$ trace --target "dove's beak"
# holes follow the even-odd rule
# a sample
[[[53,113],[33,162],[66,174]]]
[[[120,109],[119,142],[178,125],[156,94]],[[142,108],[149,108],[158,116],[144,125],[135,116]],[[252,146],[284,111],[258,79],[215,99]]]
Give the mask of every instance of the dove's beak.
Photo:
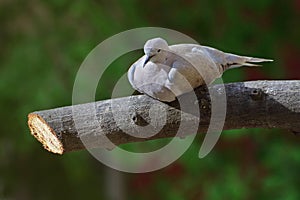
[[[151,56],[147,55],[146,56],[143,66],[144,67],[147,63],[154,55],[149,55]]]

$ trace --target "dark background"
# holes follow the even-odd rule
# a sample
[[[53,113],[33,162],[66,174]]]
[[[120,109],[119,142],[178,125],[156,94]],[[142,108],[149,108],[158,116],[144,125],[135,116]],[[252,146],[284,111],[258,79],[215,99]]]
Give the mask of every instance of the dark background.
[[[46,151],[30,134],[27,124],[27,114],[32,111],[52,108],[72,104],[72,89],[76,74],[82,61],[97,44],[111,36],[128,29],[146,26],[158,26],[177,30],[190,36],[202,44],[212,46],[228,52],[272,58],[276,61],[254,69],[244,68],[229,70],[223,77],[225,82],[265,79],[300,79],[300,25],[300,0],[256,0],[198,1],[194,0],[132,1],[72,1],[62,0],[42,1],[0,0],[0,122],[0,199],[176,199],[300,199],[300,167],[299,138],[283,130],[247,129],[225,131],[211,153],[203,159],[197,157],[202,139],[201,135],[178,161],[159,171],[145,174],[133,174],[119,173],[104,166],[85,151],[68,153],[62,156],[54,155]],[[109,98],[110,93],[120,68],[116,67],[107,73],[106,88],[97,91],[97,100]],[[127,62],[123,67],[128,68],[131,63]]]

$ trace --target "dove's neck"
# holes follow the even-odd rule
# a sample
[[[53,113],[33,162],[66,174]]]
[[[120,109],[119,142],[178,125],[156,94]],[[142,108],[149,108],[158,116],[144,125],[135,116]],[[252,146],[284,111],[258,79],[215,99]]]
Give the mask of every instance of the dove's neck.
[[[167,56],[166,53],[159,53],[161,54],[157,54],[153,56],[152,56],[150,60],[154,63],[156,63],[165,64],[165,63],[167,59],[166,60]]]
[[[169,65],[167,66],[172,66],[172,63],[176,60],[177,56],[178,58],[177,53],[173,52],[170,48],[169,50],[164,50],[157,58],[157,62],[161,63],[162,64]]]

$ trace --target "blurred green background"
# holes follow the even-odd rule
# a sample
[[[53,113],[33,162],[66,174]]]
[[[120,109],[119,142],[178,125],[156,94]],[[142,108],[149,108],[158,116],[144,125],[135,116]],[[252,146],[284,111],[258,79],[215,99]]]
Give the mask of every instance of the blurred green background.
[[[82,61],[97,44],[109,37],[127,29],[148,26],[164,27],[177,30],[190,36],[202,44],[211,46],[230,52],[276,59],[272,64],[265,64],[263,68],[249,69],[236,69],[225,72],[224,82],[264,79],[300,79],[300,25],[300,0],[229,0],[225,1],[209,0],[204,1],[188,0],[139,1],[135,0],[105,1],[78,1],[56,0],[47,1],[31,0],[0,0],[0,122],[0,199],[164,199],[300,199],[300,169],[299,139],[286,131],[257,129],[225,131],[211,153],[202,160],[197,157],[202,139],[201,135],[178,161],[159,171],[145,174],[130,174],[117,172],[108,168],[96,160],[86,151],[68,153],[62,156],[54,155],[48,152],[31,136],[27,126],[27,114],[33,111],[71,105],[73,82]],[[97,91],[97,100],[109,98],[114,81],[129,67],[131,59],[125,65],[108,71],[105,86]]]

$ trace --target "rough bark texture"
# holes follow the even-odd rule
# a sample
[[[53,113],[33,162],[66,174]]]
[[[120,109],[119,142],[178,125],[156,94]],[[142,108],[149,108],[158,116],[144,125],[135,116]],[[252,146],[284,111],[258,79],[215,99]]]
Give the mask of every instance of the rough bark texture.
[[[218,98],[218,96],[210,96],[206,87],[200,87],[195,90],[197,95],[198,101],[186,102],[191,105],[194,104],[199,105],[201,116],[200,121],[193,109],[181,111],[178,101],[172,102],[167,104],[156,100],[144,95],[139,95],[101,101],[85,104],[64,107],[30,113],[28,116],[28,124],[32,134],[43,144],[46,149],[54,153],[62,154],[67,152],[86,148],[82,141],[90,147],[110,148],[111,145],[107,138],[116,145],[133,142],[149,140],[161,138],[174,137],[181,123],[185,124],[184,134],[182,136],[195,133],[190,133],[188,127],[197,121],[198,127],[198,133],[205,133],[211,120],[211,98]],[[223,130],[260,127],[261,128],[278,128],[287,129],[296,133],[300,133],[300,81],[296,80],[292,81],[256,81],[225,84],[225,92],[220,85],[214,85],[210,86],[210,91],[218,91],[214,94],[223,95],[226,91],[227,103],[226,119]],[[160,123],[165,120],[166,122],[163,127],[159,129]],[[146,134],[152,135],[146,139]],[[193,100],[186,95],[187,99]]]

